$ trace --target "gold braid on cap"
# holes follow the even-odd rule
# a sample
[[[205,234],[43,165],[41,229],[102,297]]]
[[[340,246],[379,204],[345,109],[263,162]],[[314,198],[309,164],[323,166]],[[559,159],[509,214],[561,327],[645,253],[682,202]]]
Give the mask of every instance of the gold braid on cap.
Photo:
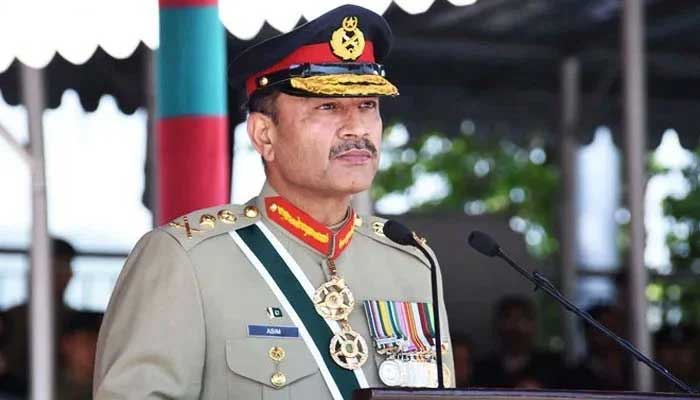
[[[397,87],[392,84],[382,76],[376,75],[342,74],[333,74],[331,75],[318,75],[302,78],[296,77],[291,79],[291,85],[293,88],[303,90],[311,93],[331,96],[335,95],[348,96],[367,96],[378,95],[395,96],[399,94]]]

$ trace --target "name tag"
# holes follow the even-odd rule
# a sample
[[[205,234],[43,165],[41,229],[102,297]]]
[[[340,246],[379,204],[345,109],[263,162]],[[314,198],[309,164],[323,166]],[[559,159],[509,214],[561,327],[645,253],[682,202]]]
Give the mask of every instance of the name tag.
[[[299,338],[299,331],[297,327],[287,326],[280,326],[258,325],[248,325],[248,336],[265,337],[276,337],[295,338]]]

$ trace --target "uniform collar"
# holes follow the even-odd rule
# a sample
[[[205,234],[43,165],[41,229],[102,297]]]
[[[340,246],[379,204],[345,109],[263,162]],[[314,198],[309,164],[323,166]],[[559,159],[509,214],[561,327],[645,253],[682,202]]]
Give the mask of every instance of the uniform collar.
[[[305,244],[315,251],[330,259],[336,259],[348,248],[354,234],[356,215],[351,207],[345,220],[332,229],[316,220],[308,214],[294,205],[282,196],[278,195],[272,187],[266,182],[257,200],[257,204],[263,215],[293,237]]]

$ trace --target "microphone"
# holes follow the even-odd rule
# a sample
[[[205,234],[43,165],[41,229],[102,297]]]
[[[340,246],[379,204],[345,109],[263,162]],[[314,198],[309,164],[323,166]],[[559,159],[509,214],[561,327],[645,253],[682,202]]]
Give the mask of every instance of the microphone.
[[[389,220],[385,222],[383,228],[383,232],[385,236],[397,244],[415,246],[417,244],[412,232],[404,225],[397,221]]]
[[[687,393],[694,394],[700,393],[672,374],[664,367],[656,361],[650,359],[642,353],[628,341],[619,337],[605,326],[597,321],[588,313],[582,310],[572,303],[558,291],[558,290],[545,276],[536,271],[532,272],[524,268],[511,259],[489,235],[479,231],[472,231],[468,237],[468,244],[477,251],[489,257],[498,257],[502,259],[527,279],[535,285],[535,290],[541,289],[558,302],[567,310],[573,313],[610,338],[629,353],[633,355],[638,361],[643,363]]]
[[[500,251],[500,247],[498,245],[491,237],[484,233],[479,231],[474,231],[469,234],[468,239],[469,244],[475,249],[481,253],[489,257],[493,257],[497,255]]]
[[[444,389],[444,378],[442,356],[442,347],[440,321],[439,302],[437,280],[437,269],[435,260],[415,234],[404,225],[395,220],[389,220],[384,223],[383,232],[385,236],[397,244],[413,246],[420,250],[429,261],[431,268],[431,283],[432,305],[434,318],[435,332],[435,337],[438,389]]]

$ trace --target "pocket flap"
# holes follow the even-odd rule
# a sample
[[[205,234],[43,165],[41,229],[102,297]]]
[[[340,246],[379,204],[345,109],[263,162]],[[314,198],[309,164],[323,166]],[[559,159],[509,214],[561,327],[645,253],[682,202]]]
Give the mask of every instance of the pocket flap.
[[[300,339],[278,338],[241,338],[227,340],[226,347],[226,359],[229,369],[237,374],[268,386],[273,387],[270,380],[273,374],[278,371],[284,374],[286,378],[286,386],[319,370],[316,363],[304,341]],[[277,367],[269,354],[270,349],[276,346],[282,348],[286,355]]]

